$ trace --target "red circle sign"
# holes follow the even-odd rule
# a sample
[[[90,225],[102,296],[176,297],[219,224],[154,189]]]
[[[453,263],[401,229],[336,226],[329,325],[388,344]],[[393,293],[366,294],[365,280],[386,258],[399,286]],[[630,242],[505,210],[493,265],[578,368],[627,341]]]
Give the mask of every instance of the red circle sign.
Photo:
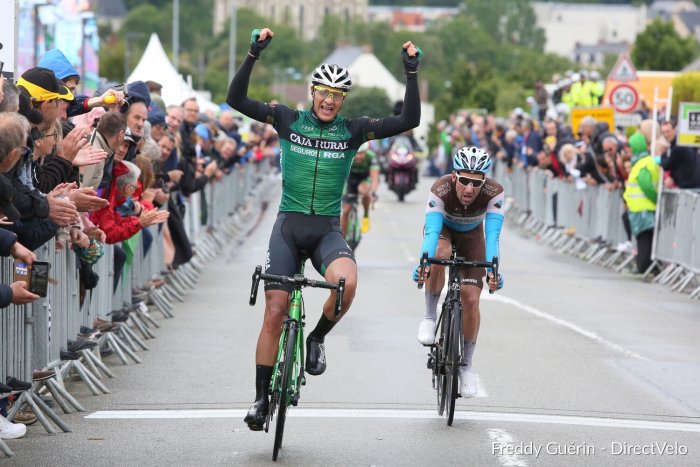
[[[620,84],[611,91],[610,98],[611,104],[616,111],[622,113],[627,113],[635,110],[639,101],[639,97],[635,88],[627,84]]]

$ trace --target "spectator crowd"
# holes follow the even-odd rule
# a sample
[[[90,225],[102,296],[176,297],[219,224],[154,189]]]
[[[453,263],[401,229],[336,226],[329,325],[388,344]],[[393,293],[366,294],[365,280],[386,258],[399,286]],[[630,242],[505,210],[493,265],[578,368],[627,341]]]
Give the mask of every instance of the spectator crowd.
[[[619,250],[630,251],[636,244],[638,273],[644,273],[651,264],[651,248],[656,210],[658,178],[662,176],[664,188],[700,189],[700,154],[696,148],[677,145],[676,119],[655,121],[646,117],[637,128],[609,127],[608,123],[589,116],[584,117],[575,130],[567,120],[569,107],[594,107],[601,102],[604,86],[597,72],[582,72],[560,79],[554,95],[550,96],[540,81],[534,84],[534,97],[528,98],[530,113],[518,107],[504,118],[478,112],[458,111],[437,124],[439,143],[431,155],[429,173],[440,175],[451,171],[449,156],[462,146],[473,145],[484,148],[499,162],[494,169],[511,173],[515,171],[544,171],[549,178],[556,178],[575,185],[576,189],[583,190],[595,186],[624,193],[620,202],[624,204],[623,222],[629,241],[616,246]],[[652,152],[652,140],[656,146]],[[566,108],[559,106],[563,101]]]
[[[37,66],[22,73],[15,82],[2,78],[0,84],[0,253],[28,266],[38,259],[34,251],[53,241],[57,250],[72,249],[77,255],[81,307],[88,292],[101,280],[90,269],[102,257],[105,244],[114,245],[114,291],[133,252],[126,242],[141,242],[146,254],[153,244],[152,225],[161,233],[166,267],[174,270],[191,260],[194,254],[185,223],[186,200],[194,193],[202,192],[202,217],[206,216],[205,186],[219,181],[241,164],[276,164],[279,154],[277,135],[271,126],[255,123],[247,125],[231,111],[201,113],[197,98],[192,97],[179,104],[166,106],[160,95],[162,86],[155,81],[125,83],[102,82],[92,97],[77,93],[81,77],[61,51],[56,49],[47,52]],[[25,430],[19,424],[36,417],[19,412],[13,424],[5,418],[8,393],[27,388],[31,384],[8,375],[6,382],[0,382],[0,439],[23,436]],[[78,359],[76,352],[96,345],[88,336],[97,331],[109,329],[113,322],[124,321],[126,310],[110,312],[111,319],[99,319],[73,340],[61,343],[61,360]],[[28,290],[24,280],[0,285],[0,307],[30,303],[40,298]],[[50,377],[44,372],[35,372],[34,377]]]

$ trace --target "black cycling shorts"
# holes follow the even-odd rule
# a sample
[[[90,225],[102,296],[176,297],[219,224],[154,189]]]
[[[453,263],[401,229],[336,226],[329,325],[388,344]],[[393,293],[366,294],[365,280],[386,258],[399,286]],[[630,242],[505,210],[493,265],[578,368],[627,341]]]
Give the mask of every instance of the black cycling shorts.
[[[342,234],[339,217],[333,216],[308,215],[295,212],[279,212],[271,234],[264,271],[268,274],[291,276],[298,272],[303,257],[310,259],[315,269],[323,276],[330,265],[336,259],[345,257],[355,260],[352,252]],[[265,290],[283,290],[291,292],[293,285],[276,282],[265,281]]]
[[[350,172],[347,180],[347,184],[346,191],[344,195],[344,201],[349,202],[351,197],[355,197],[356,198],[359,192],[358,189],[359,185],[365,182],[370,182],[370,176],[369,172]]]

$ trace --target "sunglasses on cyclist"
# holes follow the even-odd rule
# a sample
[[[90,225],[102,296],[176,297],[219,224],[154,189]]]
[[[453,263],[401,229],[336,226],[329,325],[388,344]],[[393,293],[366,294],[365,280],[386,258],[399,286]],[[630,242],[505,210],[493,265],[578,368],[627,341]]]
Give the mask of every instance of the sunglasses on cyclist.
[[[461,184],[466,187],[470,185],[474,188],[480,188],[485,183],[485,179],[477,179],[465,176],[458,176],[457,181]]]
[[[315,85],[313,87],[314,91],[320,94],[323,99],[326,99],[329,95],[333,101],[338,101],[347,96],[347,92],[334,89],[325,86]]]

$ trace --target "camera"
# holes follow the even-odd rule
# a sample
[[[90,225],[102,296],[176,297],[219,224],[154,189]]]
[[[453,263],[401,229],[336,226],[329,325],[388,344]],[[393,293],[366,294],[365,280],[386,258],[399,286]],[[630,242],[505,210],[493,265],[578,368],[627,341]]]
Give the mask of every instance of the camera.
[[[28,266],[26,263],[15,261],[14,266],[13,282],[22,281],[27,284],[27,290],[41,297],[46,297],[49,279],[48,274],[51,265],[47,262],[34,261],[32,265]]]

